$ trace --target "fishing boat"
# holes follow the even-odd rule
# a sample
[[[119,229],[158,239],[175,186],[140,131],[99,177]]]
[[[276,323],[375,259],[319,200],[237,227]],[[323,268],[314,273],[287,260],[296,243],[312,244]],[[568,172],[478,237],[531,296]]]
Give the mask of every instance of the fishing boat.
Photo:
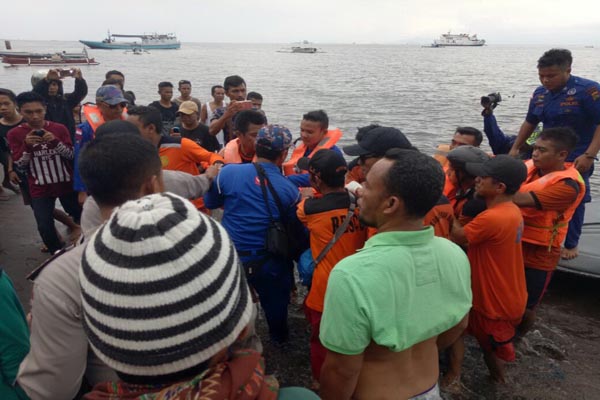
[[[12,53],[8,55],[2,55],[2,62],[11,66],[53,66],[68,65],[72,66],[89,65],[99,65],[94,58],[90,58],[85,48],[81,53],[70,53],[62,52],[51,54],[27,53]]]
[[[319,52],[321,52],[318,48],[314,47],[313,44],[305,40],[304,41],[295,43],[294,44],[291,48],[286,48],[278,50],[278,52],[289,53],[294,53],[313,54]]]
[[[478,39],[476,34],[472,35],[467,34],[463,33],[459,34],[452,34],[449,32],[446,34],[442,34],[438,40],[434,40],[432,47],[448,47],[453,46],[458,47],[467,46],[481,46],[485,45],[486,40],[482,39]]]
[[[159,49],[179,49],[181,44],[173,33],[161,34],[156,33],[150,34],[111,34],[109,30],[107,38],[101,41],[96,41],[80,40],[81,43],[93,49],[118,49],[125,50],[135,48],[140,48],[144,50]],[[117,41],[117,38],[139,38],[141,41]]]

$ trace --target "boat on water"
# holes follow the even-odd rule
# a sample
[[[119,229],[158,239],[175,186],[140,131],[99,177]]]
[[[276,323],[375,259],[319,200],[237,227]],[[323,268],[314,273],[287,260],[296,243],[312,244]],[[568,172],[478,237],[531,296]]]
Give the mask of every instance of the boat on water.
[[[592,277],[600,278],[600,250],[598,244],[600,240],[600,202],[593,202],[586,204],[586,208],[584,222],[582,229],[582,233],[578,243],[579,256],[571,260],[560,259],[558,265],[558,269],[564,271]]]
[[[294,43],[291,48],[285,48],[278,50],[278,52],[289,53],[294,53],[313,54],[321,51],[311,43],[305,40],[298,43]]]
[[[467,47],[474,46],[481,46],[485,45],[486,40],[482,39],[478,39],[476,34],[472,35],[467,34],[463,33],[459,34],[453,34],[449,32],[441,35],[439,39],[434,41],[431,47],[447,47],[454,46],[458,47],[467,46]]]
[[[81,43],[93,49],[121,49],[123,50],[135,48],[140,48],[144,50],[159,49],[179,49],[181,45],[174,33],[160,34],[156,33],[148,34],[111,34],[109,30],[107,38],[101,41],[96,41],[80,40]],[[141,41],[117,41],[116,38],[139,38]]]
[[[71,53],[61,52],[44,54],[40,53],[14,52],[2,52],[2,62],[11,66],[52,66],[69,65],[73,66],[86,65],[100,65],[93,57],[89,57],[87,52],[84,48],[81,53]]]

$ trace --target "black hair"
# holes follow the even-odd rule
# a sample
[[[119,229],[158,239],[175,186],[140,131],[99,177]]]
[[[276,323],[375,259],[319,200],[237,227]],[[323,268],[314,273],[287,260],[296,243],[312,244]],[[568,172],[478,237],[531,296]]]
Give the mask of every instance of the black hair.
[[[557,150],[560,151],[566,150],[568,153],[572,152],[575,148],[578,140],[577,136],[573,129],[569,127],[556,127],[554,128],[549,128],[545,129],[540,133],[538,137],[539,139],[552,141]]]
[[[0,96],[7,96],[12,103],[16,104],[17,102],[16,96],[14,92],[8,89],[2,88],[0,88]]]
[[[128,115],[133,115],[137,116],[144,127],[148,126],[150,124],[154,125],[157,135],[161,133],[163,127],[162,118],[160,111],[156,108],[151,106],[133,106],[127,110]]]
[[[370,124],[370,125],[362,127],[357,128],[357,132],[355,138],[357,142],[361,141],[366,133],[376,128],[378,128],[382,126],[378,124]]]
[[[316,111],[311,111],[303,115],[303,120],[306,120],[320,123],[321,127],[324,129],[328,129],[329,125],[329,119],[327,113],[323,110],[314,110]]]
[[[238,113],[235,118],[234,126],[234,130],[243,134],[247,133],[249,128],[249,124],[262,125],[267,123],[265,116],[260,111],[252,110],[245,110]]]
[[[189,84],[190,86],[192,85],[190,81],[188,80],[180,80],[178,83],[178,87],[179,87],[184,84]]]
[[[230,87],[235,87],[239,86],[243,84],[245,85],[246,84],[243,78],[237,75],[232,75],[234,76],[229,76],[225,78],[223,86],[226,92],[227,91],[228,91]]]
[[[263,96],[259,93],[253,91],[248,93],[246,99],[249,100],[255,99],[256,100],[263,100]]]
[[[144,139],[139,135],[113,133],[96,138],[85,146],[80,156],[78,164],[80,174],[89,192],[100,206],[113,207],[118,206],[129,200],[137,199],[140,187],[153,175],[161,174],[161,162],[156,149],[150,142]]]
[[[256,150],[256,157],[264,158],[270,161],[275,161],[283,152],[271,149],[271,143],[267,139],[262,139],[258,139],[255,146]]]
[[[128,121],[122,120],[116,120],[108,121],[99,126],[94,133],[94,137],[97,138],[110,134],[131,134],[140,135],[140,131],[136,125]]]
[[[475,141],[472,145],[476,147],[480,146],[483,140],[483,135],[481,131],[475,128],[471,127],[457,127],[455,131],[463,135],[467,135],[475,137]]]
[[[105,79],[110,79],[108,78],[112,75],[118,75],[124,78],[125,78],[124,74],[121,72],[117,70],[109,70],[105,75]]]
[[[556,66],[564,70],[571,67],[573,58],[571,53],[569,50],[565,49],[554,48],[547,51],[538,59],[537,68],[545,68],[549,67]]]
[[[23,92],[16,96],[16,102],[18,107],[20,108],[25,104],[29,103],[38,102],[45,106],[46,106],[46,102],[44,98],[39,94],[35,92],[29,91],[27,92]]]
[[[123,82],[114,78],[108,78],[103,81],[101,86],[111,85],[119,87],[122,91],[123,89]]]
[[[167,81],[163,81],[158,84],[158,88],[160,92],[160,89],[167,87],[173,88],[173,84],[172,83]]]
[[[405,210],[408,215],[420,218],[424,217],[437,203],[442,195],[445,179],[444,173],[440,164],[432,158],[415,150],[405,149],[392,149],[385,153],[385,158],[394,161],[383,180],[388,194],[400,197],[403,201]]]
[[[215,85],[211,87],[211,95],[213,95],[214,97],[215,91],[216,89],[220,88],[224,89],[225,88],[221,85]]]

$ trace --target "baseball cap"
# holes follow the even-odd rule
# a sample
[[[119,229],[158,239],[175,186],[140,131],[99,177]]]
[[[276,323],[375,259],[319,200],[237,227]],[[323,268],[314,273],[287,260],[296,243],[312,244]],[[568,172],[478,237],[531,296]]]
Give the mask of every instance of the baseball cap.
[[[119,87],[112,85],[106,85],[100,87],[96,92],[96,102],[102,102],[106,103],[110,105],[114,105],[122,103],[128,103],[127,99],[125,99],[121,90]]]
[[[357,144],[346,146],[342,149],[345,153],[351,156],[358,156],[372,154],[379,156],[383,156],[389,148],[397,148],[412,149],[413,147],[409,140],[406,137],[400,130],[392,127],[377,127],[366,132],[358,142]]]
[[[181,103],[177,112],[177,114],[183,113],[187,115],[189,115],[195,112],[198,112],[198,108],[197,104],[193,101],[185,101]]]
[[[527,169],[523,161],[514,158],[507,155],[499,155],[481,163],[477,163],[469,162],[465,164],[465,168],[468,173],[474,176],[485,177],[492,177],[503,183],[510,188],[516,188],[518,189],[527,176]]]
[[[302,170],[307,170],[318,176],[327,184],[332,184],[337,176],[344,176],[348,169],[347,164],[343,156],[339,152],[329,149],[321,149],[314,154],[311,158],[303,157],[299,159],[297,165]]]
[[[265,147],[275,151],[282,151],[287,149],[291,146],[292,140],[292,136],[288,128],[282,125],[267,125],[259,130],[257,135],[256,142],[257,146]]]

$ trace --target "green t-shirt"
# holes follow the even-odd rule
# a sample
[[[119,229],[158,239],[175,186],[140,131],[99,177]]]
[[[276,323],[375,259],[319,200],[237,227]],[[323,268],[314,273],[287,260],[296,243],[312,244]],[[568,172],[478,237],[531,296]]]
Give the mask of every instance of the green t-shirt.
[[[378,233],[366,242],[365,247],[355,254],[344,259],[335,266],[329,278],[320,330],[320,340],[325,347],[334,352],[349,355],[361,354],[372,341],[395,352],[400,352],[422,341],[437,335],[456,325],[469,311],[472,302],[469,262],[464,252],[456,245],[446,239],[434,237],[433,228],[429,227],[422,230],[413,232],[394,232]]]
[[[2,316],[2,321],[0,324],[0,399],[7,400],[27,399],[27,396],[21,388],[13,386],[17,373],[20,364],[29,351],[29,331],[24,312],[15,291],[12,283],[8,276],[0,268],[0,312]]]

